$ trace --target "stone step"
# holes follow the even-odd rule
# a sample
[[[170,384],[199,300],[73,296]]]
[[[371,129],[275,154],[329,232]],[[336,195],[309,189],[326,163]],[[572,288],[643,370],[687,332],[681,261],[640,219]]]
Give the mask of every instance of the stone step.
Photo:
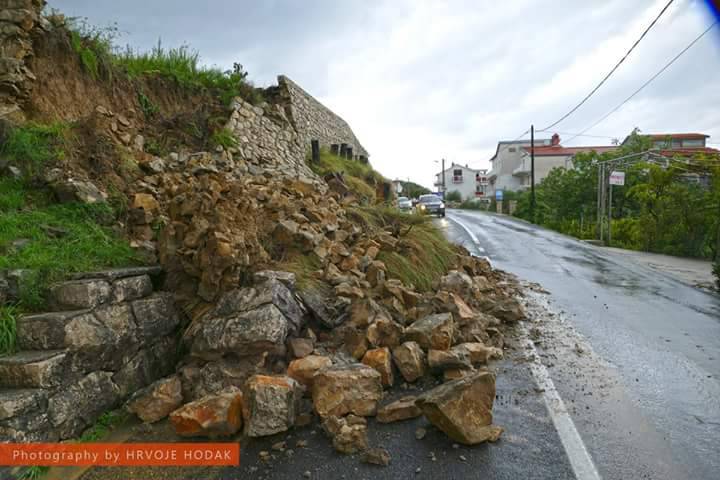
[[[49,350],[62,349],[66,347],[65,335],[65,327],[72,319],[81,315],[90,314],[90,310],[76,310],[74,311],[56,312],[44,313],[29,315],[24,315],[18,318],[16,324],[16,334],[18,347],[22,350]]]
[[[13,388],[51,388],[58,385],[62,382],[66,372],[67,360],[66,352],[62,350],[48,350],[46,351],[21,351],[12,355],[0,357],[0,387]]]
[[[162,266],[147,266],[145,267],[131,267],[114,269],[99,271],[78,273],[70,276],[70,279],[74,280],[97,279],[101,279],[111,281],[129,277],[147,275],[154,277],[162,273]]]

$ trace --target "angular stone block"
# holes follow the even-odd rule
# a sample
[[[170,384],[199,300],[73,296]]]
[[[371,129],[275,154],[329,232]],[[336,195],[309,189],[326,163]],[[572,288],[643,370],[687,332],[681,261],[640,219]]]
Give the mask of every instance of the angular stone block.
[[[170,419],[177,433],[182,436],[202,436],[213,437],[233,435],[241,429],[243,421],[242,416],[243,395],[240,390],[231,387],[222,392],[204,397],[181,407],[170,414]]]
[[[382,386],[380,373],[370,367],[360,364],[329,367],[318,371],[313,378],[312,396],[315,410],[321,417],[332,416],[342,416],[349,413],[361,416],[370,416],[375,415],[378,401],[382,398]]]
[[[137,276],[122,278],[115,280],[112,284],[112,302],[116,303],[135,300],[146,297],[152,293],[153,289],[152,281],[148,275],[140,275],[142,276]]]
[[[427,316],[413,323],[405,330],[404,341],[415,341],[425,350],[433,349],[440,350],[446,350],[451,347],[454,333],[454,323],[452,314],[448,313],[441,313]]]
[[[140,341],[153,341],[158,338],[166,335],[173,331],[178,325],[180,321],[180,317],[172,294],[165,292],[157,292],[149,297],[132,302],[132,307],[138,331],[138,337]]]
[[[244,392],[243,414],[246,424],[245,433],[251,437],[255,437],[271,435],[288,430],[294,425],[296,412],[296,405],[299,401],[301,394],[298,384],[294,379],[284,376],[277,376],[255,375],[248,380]]]
[[[110,300],[111,294],[111,287],[108,281],[91,279],[85,280],[76,280],[65,282],[55,285],[51,289],[51,294],[54,301],[61,309],[91,309]]]
[[[58,385],[64,381],[67,368],[67,361],[66,352],[62,350],[53,350],[49,351],[24,351],[0,358],[0,387],[19,388],[23,387],[34,388],[50,388]]]

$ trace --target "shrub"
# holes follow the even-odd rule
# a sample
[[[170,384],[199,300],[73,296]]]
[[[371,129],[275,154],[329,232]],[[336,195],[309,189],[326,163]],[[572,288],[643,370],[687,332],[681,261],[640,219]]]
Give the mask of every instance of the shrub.
[[[456,190],[455,190],[448,192],[445,196],[445,201],[450,202],[462,202],[462,196],[460,192]]]
[[[716,260],[713,266],[713,273],[716,279],[716,287],[720,292],[720,259]]]
[[[222,146],[224,149],[228,149],[232,148],[237,147],[238,141],[232,132],[227,128],[223,128],[216,131],[211,135],[210,139],[210,143],[212,147]]]
[[[70,41],[74,51],[78,54],[81,63],[86,72],[94,79],[103,78],[112,81],[113,43],[118,35],[118,28],[114,26],[103,28],[98,28],[89,24],[86,19],[74,18],[69,20],[70,36]]]

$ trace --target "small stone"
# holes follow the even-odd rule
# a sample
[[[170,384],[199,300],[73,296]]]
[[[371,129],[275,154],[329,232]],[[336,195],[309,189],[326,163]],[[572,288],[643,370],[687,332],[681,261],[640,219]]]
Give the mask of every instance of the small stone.
[[[238,389],[231,387],[215,395],[209,395],[193,402],[188,403],[170,414],[170,419],[175,428],[177,434],[183,436],[207,436],[211,437],[235,434],[242,426],[242,413],[243,395]]]
[[[303,473],[303,477],[306,478],[311,478],[311,473],[310,471],[306,471]]]
[[[395,364],[407,382],[413,382],[424,375],[425,371],[425,364],[426,358],[425,354],[420,346],[417,342],[406,342],[401,345],[396,347],[392,350],[393,358]]]
[[[376,420],[381,423],[387,423],[399,421],[418,417],[422,414],[421,410],[415,405],[416,397],[412,396],[408,396],[378,408]]]
[[[468,459],[463,455],[460,455],[459,458],[459,459],[464,462]]]
[[[420,427],[416,429],[415,434],[416,439],[421,440],[425,437],[427,432],[425,428]]]
[[[323,422],[323,427],[326,433],[332,438],[333,446],[337,452],[348,454],[366,450],[368,448],[367,429],[367,423],[364,418],[353,415],[349,415],[346,417],[327,416]]]
[[[415,471],[416,475],[417,474],[421,473],[422,470],[421,467],[417,467]]]
[[[296,448],[306,448],[308,444],[309,443],[305,440],[298,440],[296,443]]]
[[[271,447],[272,450],[283,452],[286,449],[287,445],[285,441],[281,441],[274,444]]]
[[[365,451],[361,459],[363,462],[376,465],[385,466],[389,465],[391,458],[389,453],[386,449],[382,448],[371,448]]]
[[[289,340],[288,344],[290,352],[295,358],[301,358],[305,357],[309,355],[313,352],[314,347],[313,343],[310,339],[306,338],[293,338]]]
[[[127,408],[130,412],[134,413],[143,421],[149,423],[155,422],[164,418],[179,407],[183,402],[181,381],[177,375],[158,381],[138,392],[132,397],[128,403]]]

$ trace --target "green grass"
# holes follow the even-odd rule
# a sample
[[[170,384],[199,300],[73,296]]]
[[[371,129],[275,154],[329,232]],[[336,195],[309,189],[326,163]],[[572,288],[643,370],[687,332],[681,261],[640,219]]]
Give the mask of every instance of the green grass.
[[[78,442],[83,443],[95,442],[101,440],[109,434],[113,429],[127,421],[129,417],[128,413],[122,410],[114,410],[116,411],[106,412],[101,415],[91,427],[84,431],[82,435],[78,438]]]
[[[3,180],[0,184],[0,251],[0,269],[27,269],[31,272],[24,277],[20,287],[20,308],[34,311],[44,306],[44,295],[47,287],[51,282],[59,280],[70,273],[137,264],[134,254],[127,242],[114,234],[106,225],[115,218],[115,213],[108,204],[82,204],[78,203],[54,204],[41,194],[29,188],[20,181]],[[29,240],[28,244],[20,248],[13,247],[13,242],[20,239]],[[24,198],[24,203],[20,205],[17,198]]]
[[[319,163],[312,163],[309,157],[306,162],[314,172],[320,176],[324,176],[331,173],[342,173],[346,184],[351,191],[360,197],[362,203],[374,203],[376,200],[376,193],[375,186],[380,183],[385,182],[384,177],[372,168],[371,164],[344,158],[332,154],[325,149],[321,149]]]
[[[428,217],[419,215],[404,213],[389,207],[353,207],[348,209],[348,215],[367,230],[382,230],[392,232],[400,238],[402,244],[394,251],[381,251],[377,258],[387,266],[388,278],[397,278],[407,285],[412,285],[419,291],[424,292],[432,290],[432,284],[452,267],[457,257],[457,250],[432,223]]]
[[[233,133],[227,128],[223,128],[216,131],[211,135],[210,139],[210,143],[212,147],[222,146],[225,149],[233,148],[238,145],[238,141],[235,137]]]
[[[300,290],[304,290],[315,287],[319,287],[321,283],[314,275],[315,271],[322,268],[320,261],[315,255],[298,255],[286,261],[277,266],[277,270],[291,272],[296,275],[296,284]]]
[[[17,307],[10,305],[0,306],[0,356],[15,353],[16,333],[16,320],[18,312]]]
[[[114,59],[115,64],[122,69],[132,78],[153,74],[171,78],[183,87],[205,89],[218,96],[225,105],[229,104],[234,97],[241,97],[253,104],[257,104],[264,100],[262,96],[247,79],[247,74],[240,65],[236,63],[233,70],[224,71],[218,68],[201,66],[199,53],[186,46],[165,49],[159,42],[152,50],[144,52],[138,51],[128,48],[123,52],[115,54]]]
[[[50,467],[46,466],[31,466],[26,469],[17,478],[17,480],[38,480],[42,476],[48,472]]]
[[[43,166],[52,160],[63,158],[70,142],[70,130],[68,124],[57,122],[47,125],[36,123],[30,123],[11,129],[0,146],[0,156],[20,168],[28,176],[37,175]]]

